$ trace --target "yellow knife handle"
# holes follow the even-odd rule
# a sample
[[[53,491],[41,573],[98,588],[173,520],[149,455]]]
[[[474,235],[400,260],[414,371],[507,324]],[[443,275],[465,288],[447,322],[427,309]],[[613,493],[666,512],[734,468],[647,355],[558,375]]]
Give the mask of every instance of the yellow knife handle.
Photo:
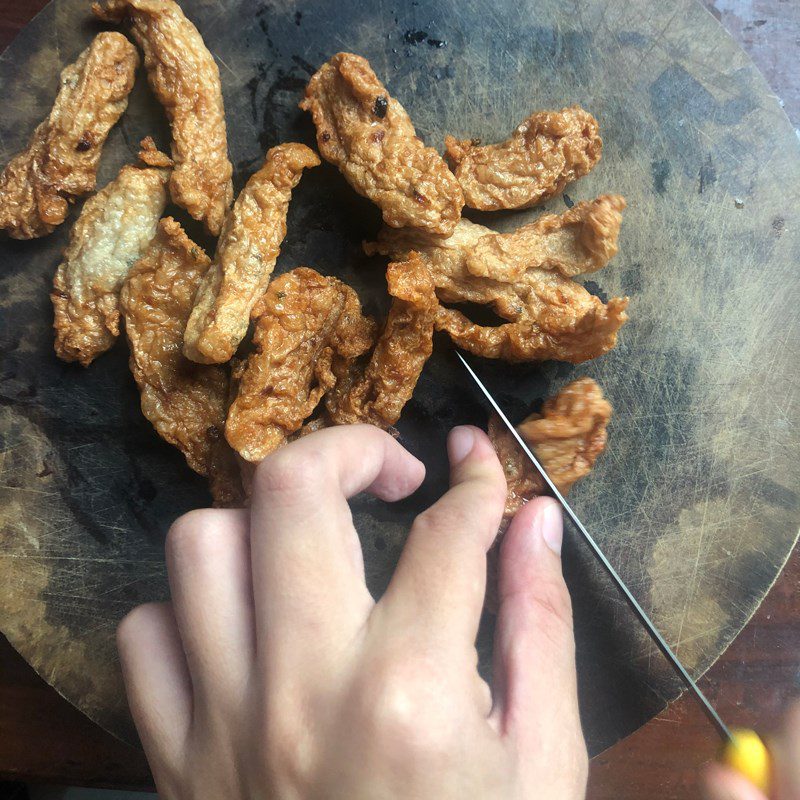
[[[754,731],[746,729],[732,729],[732,740],[724,745],[720,755],[720,762],[734,770],[744,777],[757,788],[768,795],[772,781],[772,768],[770,754],[764,742]]]

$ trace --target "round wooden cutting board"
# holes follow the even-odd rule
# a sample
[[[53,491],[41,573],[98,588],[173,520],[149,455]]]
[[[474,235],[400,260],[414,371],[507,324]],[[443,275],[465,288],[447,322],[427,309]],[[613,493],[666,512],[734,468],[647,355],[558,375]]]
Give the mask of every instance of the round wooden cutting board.
[[[628,294],[631,318],[614,352],[583,366],[479,364],[481,375],[515,419],[572,378],[595,377],[615,406],[607,452],[573,496],[575,507],[693,673],[699,676],[718,657],[758,606],[795,543],[800,517],[800,362],[800,148],[795,134],[758,71],[709,14],[692,0],[665,3],[631,0],[418,1],[393,3],[182,0],[219,63],[238,189],[272,145],[291,139],[313,144],[313,128],[297,105],[310,72],[339,49],[362,53],[409,112],[426,142],[440,148],[446,133],[492,141],[506,136],[531,110],[580,103],[599,117],[606,148],[597,170],[544,207],[551,212],[604,192],[621,192],[628,200],[619,256],[586,284],[600,296]],[[167,597],[162,540],[171,521],[183,511],[209,503],[205,485],[142,419],[123,341],[89,368],[63,364],[53,356],[49,284],[68,235],[68,223],[46,239],[0,244],[0,629],[45,679],[104,728],[126,739],[132,736],[112,638],[120,616],[138,602]],[[564,561],[575,605],[583,719],[593,754],[634,730],[680,693],[678,683],[581,545],[568,534]],[[446,430],[460,422],[485,423],[486,412],[443,339],[439,340],[400,425],[403,443],[429,465],[429,478],[413,499],[391,506],[363,498],[353,503],[372,590],[384,587],[413,516],[444,490]],[[293,202],[278,272],[306,263],[356,286],[371,313],[386,309],[382,260],[363,256],[360,243],[378,228],[378,212],[327,165],[304,176]],[[54,0],[0,57],[2,163],[20,149],[53,102],[60,69],[74,59],[100,27],[89,18],[87,0]],[[138,141],[148,133],[167,146],[167,127],[140,74],[127,114],[111,135],[103,157],[100,186],[135,156]],[[475,215],[484,223],[507,230],[542,213]],[[486,666],[493,619],[486,615],[478,644]]]

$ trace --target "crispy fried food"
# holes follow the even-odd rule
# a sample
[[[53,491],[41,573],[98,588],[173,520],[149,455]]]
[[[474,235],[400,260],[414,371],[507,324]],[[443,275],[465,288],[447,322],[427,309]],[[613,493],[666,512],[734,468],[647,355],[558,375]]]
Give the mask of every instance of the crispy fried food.
[[[369,423],[384,428],[389,428],[397,422],[404,406],[411,397],[425,363],[431,354],[433,346],[433,333],[438,305],[434,284],[426,265],[416,253],[411,253],[408,261],[388,264],[387,275],[389,292],[394,299],[383,330],[366,367],[352,360],[343,365],[334,360],[333,370],[337,377],[336,386],[326,395],[325,402],[330,419],[335,424]]]
[[[451,136],[445,138],[446,155],[462,188],[467,207],[483,210],[516,209],[531,207],[562,191],[567,184],[589,173],[601,159],[602,145],[597,120],[579,106],[559,110],[535,112],[516,128],[510,139],[497,144],[479,146],[471,140],[459,141]]]
[[[61,263],[56,271],[51,299],[54,307],[55,351],[63,361],[79,361],[84,367],[111,347],[119,333],[119,293],[129,270],[145,251],[153,237],[167,200],[166,185],[169,175],[168,170],[126,165],[112,182],[85,203],[79,217],[70,233],[70,240]]]
[[[151,136],[146,136],[140,143],[140,149],[138,155],[139,160],[148,166],[153,167],[167,168],[171,169],[174,165],[174,161],[168,156],[157,148]]]
[[[597,357],[615,346],[618,329],[626,322],[627,298],[613,298],[605,304],[579,284],[557,272],[531,263],[520,275],[517,267],[491,267],[494,274],[517,276],[509,280],[478,276],[468,271],[467,262],[479,245],[495,254],[503,250],[484,240],[505,236],[506,256],[513,262],[515,234],[500,235],[462,218],[451,238],[432,237],[409,229],[398,230],[383,228],[377,242],[366,245],[367,253],[378,252],[398,261],[406,258],[411,251],[418,251],[431,272],[439,299],[448,303],[475,303],[488,305],[508,323],[490,327],[473,324],[461,311],[440,306],[436,323],[437,329],[446,331],[456,344],[477,355],[515,362],[553,359],[577,363]],[[568,227],[569,235],[582,237],[580,227]],[[569,259],[564,259],[562,268],[567,269]],[[522,236],[521,247],[529,244]],[[561,241],[562,257],[566,251]]]
[[[505,281],[517,280],[530,267],[557,271],[567,278],[596,271],[606,266],[618,251],[618,237],[622,220],[622,212],[626,205],[625,199],[618,195],[603,195],[591,202],[580,202],[562,215],[550,214],[539,217],[536,221],[507,234],[494,234],[480,239],[466,258],[466,269],[474,275]]]
[[[126,108],[139,60],[135,47],[118,32],[99,33],[77,60],[61,72],[60,89],[50,114],[35,130],[26,149],[14,157],[0,176],[0,229],[5,229],[13,239],[30,239],[48,234],[67,217],[69,202],[94,190],[99,160],[107,135]]]
[[[192,242],[174,219],[167,217],[159,223],[156,235],[142,258],[136,263],[122,289],[120,303],[131,351],[130,366],[141,393],[141,410],[162,438],[182,450],[190,467],[199,474],[210,477],[219,501],[232,500],[236,493],[238,474],[234,460],[222,437],[228,401],[229,377],[227,368],[217,365],[198,365],[183,356],[181,350],[183,332],[198,284],[211,263],[201,248]]]
[[[284,443],[289,436],[300,430],[323,396],[336,382],[331,363],[337,354],[343,359],[354,359],[368,350],[374,340],[374,323],[363,315],[355,292],[337,279],[323,276],[310,268],[298,268],[275,279],[254,309],[256,326],[253,343],[256,349],[248,358],[239,380],[238,394],[230,408],[226,425],[226,439],[246,461],[257,462]]]
[[[292,191],[299,181],[303,170],[320,164],[319,158],[306,145],[290,143],[271,148],[262,168],[252,176],[238,197],[224,224],[214,260],[200,285],[184,336],[184,354],[198,363],[222,363],[230,359],[247,331],[252,308],[266,290],[286,233],[286,218]]]
[[[491,414],[488,421],[488,434],[503,468],[507,486],[506,502],[503,518],[503,531],[514,514],[527,502],[533,498],[547,493],[547,487],[540,475],[527,459],[514,438],[505,425],[496,414]]]
[[[350,53],[337,53],[309,81],[301,108],[310,112],[317,130],[318,147],[323,158],[337,166],[347,180],[358,193],[370,199],[381,209],[385,223],[393,227],[412,226],[435,234],[450,235],[460,217],[464,197],[457,181],[437,151],[424,145],[417,136],[410,118],[400,103],[391,97],[364,58]]]
[[[103,20],[117,22],[129,16],[133,35],[143,51],[150,87],[165,110],[171,126],[172,136],[171,150],[175,165],[170,184],[171,198],[195,219],[203,221],[209,233],[218,236],[233,196],[231,163],[228,158],[226,126],[219,71],[200,34],[173,0],[105,0],[92,6],[94,13]]]
[[[562,494],[566,494],[576,481],[588,474],[605,447],[607,439],[606,429],[613,410],[596,382],[589,378],[582,378],[571,383],[545,402],[540,413],[532,414],[517,427],[518,432],[532,449],[553,482]],[[544,481],[523,453],[501,421],[493,416],[489,421],[489,434],[503,466],[508,486],[505,517],[510,519],[520,506],[533,497],[548,493]]]

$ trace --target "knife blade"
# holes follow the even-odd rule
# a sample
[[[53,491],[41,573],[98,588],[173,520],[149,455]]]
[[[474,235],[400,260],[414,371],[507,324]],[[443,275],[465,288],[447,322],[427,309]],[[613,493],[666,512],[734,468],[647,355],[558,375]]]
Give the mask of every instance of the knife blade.
[[[456,350],[456,354],[470,376],[526,455],[540,474],[579,534],[610,578],[653,641],[686,687],[696,699],[725,744],[731,744],[733,740],[732,733],[705,695],[696,684],[692,677],[657,628],[567,501],[547,474],[539,461],[504,413],[500,406],[461,353]]]

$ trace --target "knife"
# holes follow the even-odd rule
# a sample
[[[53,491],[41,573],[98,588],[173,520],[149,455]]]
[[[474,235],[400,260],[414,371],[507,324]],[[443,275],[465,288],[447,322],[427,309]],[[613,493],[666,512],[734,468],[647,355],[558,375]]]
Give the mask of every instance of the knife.
[[[725,723],[674,652],[572,508],[550,478],[535,455],[512,424],[490,392],[461,353],[456,350],[456,354],[468,373],[522,450],[540,474],[555,498],[560,504],[579,534],[588,546],[660,651],[686,687],[696,699],[722,740],[724,748],[722,758],[724,762],[741,772],[760,788],[766,790],[768,783],[769,762],[766,749],[758,736],[751,731],[739,730],[732,732]],[[742,752],[742,747],[747,747],[747,753]]]

